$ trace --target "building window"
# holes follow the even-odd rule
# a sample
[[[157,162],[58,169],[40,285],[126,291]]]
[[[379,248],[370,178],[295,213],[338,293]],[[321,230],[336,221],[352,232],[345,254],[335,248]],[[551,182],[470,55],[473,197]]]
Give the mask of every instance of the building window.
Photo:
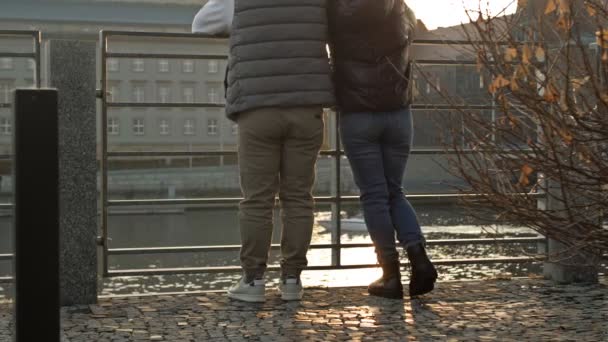
[[[186,119],[184,122],[184,135],[194,135],[195,133],[195,123],[194,119]]]
[[[232,126],[232,131],[231,129],[232,135],[236,136],[238,133],[238,125],[237,123],[233,123]]]
[[[114,85],[112,85],[111,87],[110,85],[110,89],[108,92],[108,102],[118,102],[118,95],[119,89],[118,91],[118,86]]]
[[[219,62],[216,60],[209,60],[208,63],[208,73],[213,74],[215,74],[219,72]]]
[[[116,118],[110,117],[109,119],[108,117],[107,130],[108,135],[119,135],[120,130],[118,117]]]
[[[170,87],[166,85],[162,85],[158,87],[158,99],[160,103],[169,103],[171,100]]]
[[[13,69],[13,59],[9,57],[3,57],[5,58],[0,58],[0,69],[3,70],[9,70]]]
[[[141,103],[145,102],[145,89],[143,85],[136,85],[134,86],[133,87],[133,93],[132,91],[133,97],[133,101],[137,103]]]
[[[10,119],[8,118],[3,118],[1,119],[0,120],[0,134],[5,135],[11,135],[12,133],[12,124]]]
[[[189,86],[182,88],[183,102],[188,103],[194,103],[194,88],[190,86]]]
[[[170,134],[170,123],[168,119],[161,119],[159,123],[159,127],[160,135],[165,135],[165,136]]]
[[[184,60],[182,66],[182,71],[185,73],[194,73],[194,61],[190,60]]]
[[[215,104],[219,103],[219,93],[216,87],[212,86],[209,86],[208,91],[208,97],[209,103],[211,103]]]
[[[145,70],[145,63],[143,59],[137,59],[133,60],[133,71],[136,72],[144,72]]]
[[[159,60],[159,72],[163,73],[167,73],[170,72],[170,67],[169,60],[162,59],[164,60]]]
[[[430,94],[431,90],[431,86],[430,82],[427,81],[426,86],[426,93],[429,94]]]
[[[209,119],[207,123],[207,134],[210,136],[216,136],[218,133],[218,120],[216,119]]]
[[[35,70],[36,68],[36,62],[32,59],[28,59],[26,63],[26,66],[28,70]]]
[[[0,81],[0,103],[11,103],[12,101],[11,96],[11,92],[14,88],[13,83],[12,81]]]
[[[145,134],[145,130],[144,119],[142,118],[135,118],[137,119],[133,119],[133,131],[134,135],[140,135],[140,136]]]
[[[109,72],[117,72],[120,70],[120,66],[119,61],[118,59],[108,59],[107,62],[107,68]]]
[[[485,87],[485,83],[484,76],[485,75],[481,74],[479,76],[479,88],[482,89]]]

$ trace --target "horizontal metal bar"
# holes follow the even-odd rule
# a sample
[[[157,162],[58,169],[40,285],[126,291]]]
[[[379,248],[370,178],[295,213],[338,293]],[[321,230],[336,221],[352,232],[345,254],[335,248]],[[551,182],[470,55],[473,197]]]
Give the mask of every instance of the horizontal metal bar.
[[[107,156],[111,158],[124,158],[147,157],[206,157],[229,156],[237,156],[239,152],[235,151],[163,151],[122,151],[118,152],[108,152]],[[326,156],[335,156],[339,152],[333,151],[321,151],[319,155]]]
[[[111,207],[137,206],[150,205],[160,206],[167,205],[180,205],[184,206],[193,205],[216,205],[237,206],[242,200],[242,198],[190,198],[188,199],[153,199],[131,200],[109,200],[107,204]],[[315,199],[317,203],[334,203],[338,200],[333,197],[319,197]]]
[[[192,33],[183,33],[161,32],[128,31],[114,30],[103,30],[102,33],[105,37],[119,36],[130,37],[146,37],[185,38],[228,39],[228,37],[210,35],[206,34]],[[463,45],[482,44],[486,44],[487,42],[478,41],[456,40],[430,39],[415,39],[412,44],[425,45]],[[495,44],[502,45],[509,45],[511,42],[495,42]]]
[[[146,199],[124,200],[109,200],[106,204],[110,207],[144,206],[145,205],[152,206],[179,205],[183,206],[198,205],[218,205],[235,206],[239,204],[242,198],[198,198],[176,199]],[[467,198],[484,198],[483,194],[468,194],[455,193],[451,194],[413,194],[407,195],[408,200],[415,201],[452,201]],[[337,203],[338,200],[344,203],[357,203],[359,200],[359,196],[341,196],[340,198],[334,197],[319,196],[314,198],[317,204],[326,204]],[[546,196],[546,194],[540,193],[522,194],[511,194],[514,196],[528,196],[534,198],[541,198]]]
[[[106,53],[106,58],[129,58],[136,59],[134,58],[145,59],[180,59],[213,60],[227,60],[229,56],[225,55],[212,55],[190,54],[170,54],[148,53]]]
[[[151,107],[164,108],[223,108],[227,105],[219,103],[148,103],[144,102],[140,103],[132,102],[110,102],[106,103],[107,107],[122,108],[128,107],[129,108],[147,108]]]
[[[0,52],[0,57],[17,58],[29,58],[33,59],[37,57],[35,53],[23,53],[5,52]]]
[[[137,58],[144,59],[185,59],[208,60],[228,60],[228,55],[212,55],[190,54],[173,54],[151,53],[106,53],[106,58],[118,58],[133,59]],[[414,63],[420,65],[477,65],[478,61],[468,60],[458,60],[436,59],[422,59],[420,60],[414,60]]]
[[[14,278],[12,277],[0,277],[0,284],[9,284],[14,282]]]
[[[111,158],[132,158],[153,157],[157,158],[172,157],[206,157],[229,156],[235,156],[239,153],[235,151],[153,151],[116,151],[112,152],[108,152],[107,156]],[[495,151],[481,150],[464,150],[458,151],[450,149],[413,149],[410,153],[410,155],[444,155],[465,154],[488,153],[494,152]],[[344,156],[346,152],[342,151],[328,150],[319,152],[319,156],[334,156],[339,155]],[[521,149],[523,150],[503,150],[502,153],[508,153],[533,152],[530,150]]]
[[[159,158],[166,157],[204,157],[227,156],[235,156],[239,153],[236,151],[158,151],[116,151],[114,152],[108,152],[107,156],[111,158],[126,158],[149,157],[155,157]],[[433,149],[415,149],[410,152],[411,155],[433,155],[454,154],[458,152],[453,150]],[[344,151],[327,150],[319,153],[322,156],[328,156],[345,155]],[[479,153],[479,151],[470,151],[472,152]]]
[[[226,245],[224,246],[192,246],[170,247],[138,248],[126,248],[108,249],[108,255],[131,255],[154,254],[196,253],[217,252],[221,252],[240,251],[241,245]],[[430,246],[472,245],[497,244],[532,243],[546,243],[546,238],[542,237],[537,237],[533,238],[501,238],[493,239],[489,238],[483,239],[454,239],[432,240],[427,240],[426,244]],[[355,244],[312,244],[309,249],[324,249],[339,248],[343,249],[356,248],[370,248],[375,246],[371,243],[359,243]],[[280,244],[273,244],[270,249],[277,250],[281,248]]]
[[[40,33],[40,31],[28,30],[0,30],[0,35],[22,36],[30,36],[37,39]]]
[[[243,198],[236,197],[232,198],[195,198],[173,199],[146,199],[124,200],[108,200],[108,207],[125,207],[145,205],[154,205],[158,206],[169,205],[227,205],[234,206],[239,204]],[[428,200],[441,201],[480,197],[479,195],[458,194],[422,194],[408,195],[407,198],[413,201],[421,201]],[[320,204],[327,203],[336,203],[339,198],[333,197],[320,196],[315,198],[315,202]],[[353,203],[359,201],[359,196],[342,196],[339,201]]]
[[[14,258],[14,254],[0,254],[0,261],[12,260]]]
[[[229,156],[235,156],[238,154],[237,151],[191,151],[193,152],[185,151],[141,151],[143,152],[135,151],[121,151],[119,152],[108,152],[107,155],[110,158],[125,158],[148,157],[206,157]]]
[[[12,104],[10,103],[0,103],[0,108],[12,108]]]
[[[471,45],[475,44],[476,45],[481,45],[489,43],[482,41],[454,40],[430,39],[414,39],[413,44],[420,45]],[[491,43],[494,45],[511,45],[511,43],[507,41],[499,41]]]
[[[439,104],[414,104],[410,107],[414,110],[491,110],[496,109],[499,107],[491,105],[461,105]]]
[[[203,108],[207,107],[214,108],[223,108],[227,105],[224,103],[182,103],[178,102],[164,103],[151,103],[139,102],[135,103],[131,102],[107,102],[107,107],[152,107],[175,108]],[[414,110],[491,110],[499,108],[492,105],[461,105],[439,104],[414,104],[410,107]]]
[[[155,32],[133,31],[107,30],[102,30],[102,35],[108,38],[113,36],[134,37],[171,38],[183,38],[206,39],[211,39],[226,40],[229,38],[226,36],[218,36],[206,34],[198,33],[184,33],[162,32]]]
[[[11,203],[0,203],[0,210],[8,210],[13,209],[13,206],[15,206]]]
[[[478,61],[466,60],[461,61],[457,60],[443,60],[427,59],[421,60],[423,59],[419,60],[414,60],[413,63],[417,65],[444,65],[448,66],[453,65],[478,65]]]
[[[185,268],[170,268],[148,269],[133,269],[109,270],[104,276],[111,277],[146,276],[181,274],[210,273],[231,273],[242,272],[241,266],[229,266],[227,267],[207,267]],[[482,264],[505,263],[513,264],[518,263],[539,262],[544,260],[546,256],[540,256],[536,257],[515,257],[493,258],[448,259],[432,260],[436,266],[447,266],[473,264]],[[355,264],[357,265],[323,266],[310,266],[305,269],[311,271],[320,270],[345,270],[352,269],[375,268],[380,267],[376,264]],[[280,270],[280,266],[272,266],[266,268],[271,271],[276,271]],[[402,263],[403,267],[409,263]]]

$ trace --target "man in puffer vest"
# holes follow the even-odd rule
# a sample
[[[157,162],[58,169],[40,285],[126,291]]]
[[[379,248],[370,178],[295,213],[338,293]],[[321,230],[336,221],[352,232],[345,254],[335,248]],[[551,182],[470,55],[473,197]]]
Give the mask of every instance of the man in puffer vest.
[[[234,0],[234,16],[231,28],[229,68],[227,79],[227,116],[238,123],[239,133],[238,156],[241,186],[244,199],[240,205],[239,222],[242,246],[241,251],[242,279],[227,292],[230,298],[252,302],[260,302],[265,300],[265,274],[273,229],[273,210],[277,193],[280,201],[282,222],[280,295],[283,300],[301,300],[303,292],[300,275],[307,264],[307,253],[312,236],[314,202],[312,192],[315,176],[315,165],[323,140],[324,127],[323,108],[333,106],[335,101],[326,47],[328,35],[326,8],[327,0]],[[233,0],[213,0],[207,6],[217,6],[210,13],[221,13],[229,10]],[[231,27],[227,24],[207,23],[213,27]],[[226,20],[226,15],[215,15],[216,20]],[[205,33],[225,34],[227,29]],[[206,21],[197,15],[199,21]]]

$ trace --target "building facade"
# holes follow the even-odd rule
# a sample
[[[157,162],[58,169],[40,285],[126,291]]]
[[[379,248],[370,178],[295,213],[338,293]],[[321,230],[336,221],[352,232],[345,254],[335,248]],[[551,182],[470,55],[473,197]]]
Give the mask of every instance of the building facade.
[[[112,106],[108,108],[108,120],[98,126],[107,125],[108,151],[232,151],[236,149],[238,126],[225,117],[223,108],[216,106],[224,102],[223,82],[226,62],[223,58],[206,59],[150,58],[111,58],[106,61],[107,81],[105,87],[108,103],[127,103],[133,106]],[[0,29],[34,29],[42,31],[44,43],[51,39],[63,38],[98,41],[100,30],[172,32],[189,33],[192,19],[205,1],[101,0],[94,1],[76,0],[5,0],[0,11]],[[487,103],[487,79],[477,73],[474,67],[455,65],[446,66],[426,65],[415,76],[416,103],[438,104],[444,101],[436,89]],[[108,42],[110,52],[156,54],[185,54],[226,56],[228,52],[227,40],[194,38],[174,39],[131,37],[111,37]],[[152,173],[151,169],[168,168],[219,167],[236,164],[236,159],[232,157],[182,158],[137,158],[112,160],[110,168],[118,172],[139,169]],[[447,131],[442,128],[444,111],[430,110],[415,110],[414,114],[415,128],[415,149],[433,149],[442,148]],[[445,162],[443,157],[419,155],[413,158],[408,181],[413,192],[425,192],[452,177],[436,166]],[[24,59],[8,58],[0,63],[0,101],[8,100],[10,89],[15,86],[26,86],[34,84],[30,62]],[[429,59],[470,58],[465,54],[456,56],[445,47],[420,46],[415,49],[415,59]],[[5,152],[10,151],[10,108],[2,108],[0,114],[0,143]],[[325,148],[329,148],[335,140],[335,122],[328,113]],[[207,108],[195,107],[187,108],[169,107],[170,103],[207,103],[213,105]],[[1,44],[0,51],[14,51],[17,47],[15,42],[0,36]],[[184,176],[172,174],[172,180],[151,180],[147,183],[169,184],[177,182]],[[420,38],[444,38],[432,32],[421,32]],[[351,175],[345,175],[342,181],[349,181],[345,188],[354,188]],[[238,178],[232,176],[231,187],[238,188]],[[98,78],[101,79],[101,60],[98,59]],[[321,164],[331,161],[321,159]],[[8,167],[4,174],[11,174]]]

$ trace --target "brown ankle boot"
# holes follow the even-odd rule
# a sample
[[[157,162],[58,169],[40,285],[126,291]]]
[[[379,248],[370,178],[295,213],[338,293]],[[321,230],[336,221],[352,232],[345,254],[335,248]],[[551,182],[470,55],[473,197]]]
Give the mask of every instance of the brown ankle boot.
[[[381,278],[375,281],[368,286],[368,293],[371,295],[385,298],[396,299],[403,299],[403,286],[401,282],[400,266],[399,261],[393,261],[382,265],[383,274]]]
[[[408,258],[410,261],[412,271],[411,280],[409,285],[410,297],[413,297],[425,294],[430,292],[434,289],[434,285],[438,276],[436,269],[428,257],[425,250],[424,245],[421,243],[408,247],[407,250]]]

